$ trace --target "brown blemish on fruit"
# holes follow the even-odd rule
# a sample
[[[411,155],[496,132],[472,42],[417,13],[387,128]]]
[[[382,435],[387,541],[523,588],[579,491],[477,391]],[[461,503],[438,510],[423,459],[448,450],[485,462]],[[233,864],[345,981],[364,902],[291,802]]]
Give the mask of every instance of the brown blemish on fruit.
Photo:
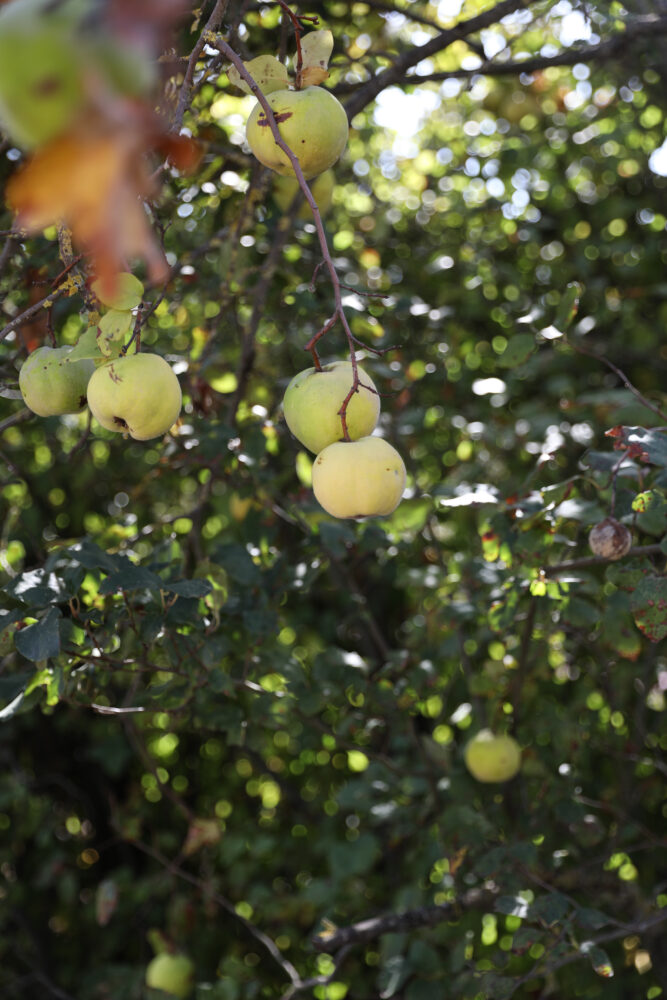
[[[56,76],[47,77],[37,82],[32,89],[33,94],[37,97],[47,97],[53,95],[62,89],[62,81]]]
[[[120,426],[121,427],[126,428],[128,427],[127,423],[124,419],[114,415],[113,419],[114,423]]]
[[[281,123],[293,116],[293,112],[284,112],[282,113],[274,113],[274,116],[276,123]],[[267,118],[264,114],[260,114],[257,121],[258,127],[270,127],[270,124]]]

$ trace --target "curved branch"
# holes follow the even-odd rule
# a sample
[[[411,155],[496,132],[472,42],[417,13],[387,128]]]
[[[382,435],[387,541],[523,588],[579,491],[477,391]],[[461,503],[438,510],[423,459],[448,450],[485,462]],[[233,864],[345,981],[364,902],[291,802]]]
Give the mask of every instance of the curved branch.
[[[362,921],[344,928],[339,928],[319,935],[310,941],[316,951],[328,953],[333,953],[352,944],[363,944],[385,934],[409,930],[421,927],[434,926],[440,923],[458,919],[464,911],[470,910],[487,909],[493,906],[497,893],[487,889],[472,889],[455,902],[421,907],[398,913],[391,913]]]
[[[641,16],[628,23],[624,30],[595,45],[569,48],[553,56],[538,56],[531,58],[503,62],[490,60],[482,62],[476,69],[460,69],[421,75],[409,75],[407,71],[436,51],[441,51],[464,34],[448,37],[449,32],[455,32],[475,21],[479,21],[484,14],[437,36],[424,45],[405,53],[395,61],[393,65],[370,81],[359,84],[340,83],[335,89],[340,95],[351,91],[354,95],[345,106],[350,118],[359,112],[383,89],[395,83],[416,84],[444,81],[448,79],[464,79],[480,75],[497,76],[528,74],[552,67],[571,66],[581,63],[610,61],[626,51],[629,45],[636,39],[667,34],[667,17],[659,15]],[[524,5],[515,3],[511,5],[515,10]],[[439,41],[438,47],[434,49],[434,43]],[[491,23],[500,18],[494,18]]]
[[[464,39],[493,24],[512,13],[525,9],[538,0],[504,0],[481,14],[461,22],[452,28],[445,29],[424,44],[413,48],[399,56],[392,65],[362,85],[345,106],[349,121],[377,97],[379,93],[388,87],[399,82],[403,83],[409,70],[424,60],[447,48],[456,41]]]

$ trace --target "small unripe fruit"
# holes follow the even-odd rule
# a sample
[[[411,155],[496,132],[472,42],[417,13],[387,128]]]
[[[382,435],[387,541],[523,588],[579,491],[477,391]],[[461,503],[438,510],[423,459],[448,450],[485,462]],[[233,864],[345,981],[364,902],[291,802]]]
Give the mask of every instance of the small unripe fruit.
[[[330,445],[317,456],[312,468],[312,485],[316,499],[328,513],[337,518],[350,518],[366,516],[386,516],[393,512],[401,500],[406,480],[406,469],[400,454],[384,439],[377,437],[364,437],[359,440],[350,442],[340,441]]]
[[[345,148],[348,137],[348,123],[346,114],[340,102],[328,91],[316,86],[312,86],[300,91],[280,90],[267,94],[266,99],[274,114],[280,135],[298,159],[306,180],[324,172],[336,162]],[[248,119],[246,137],[253,153],[260,162],[280,174],[294,177],[294,170],[288,157],[275,141],[268,119],[261,105],[257,104]]]
[[[283,411],[290,431],[307,448],[316,455],[329,445],[343,438],[343,426],[339,412],[353,385],[354,375],[351,361],[336,361],[325,365],[319,370],[312,367],[299,373],[290,381],[283,398]],[[353,440],[370,435],[376,426],[380,411],[379,396],[372,381],[364,371],[358,367],[359,387],[349,400],[346,411],[346,423],[349,437]]]
[[[629,529],[612,517],[608,517],[593,527],[589,535],[589,546],[594,554],[610,560],[620,559],[628,553],[632,546],[632,536]]]
[[[467,768],[476,780],[486,783],[499,783],[512,779],[518,772],[521,765],[521,747],[510,735],[496,735],[488,728],[477,733],[467,744],[464,751],[464,760]]]
[[[156,955],[147,966],[145,978],[147,986],[159,990],[183,1000],[191,993],[194,980],[194,966],[191,960],[185,954],[171,954],[166,952]]]

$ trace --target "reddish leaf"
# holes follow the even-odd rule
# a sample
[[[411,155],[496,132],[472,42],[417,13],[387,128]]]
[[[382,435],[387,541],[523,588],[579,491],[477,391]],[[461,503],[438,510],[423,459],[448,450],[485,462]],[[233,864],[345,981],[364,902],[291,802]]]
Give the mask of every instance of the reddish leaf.
[[[152,281],[163,281],[168,274],[168,264],[149,227],[142,201],[155,193],[143,154],[146,137],[142,115],[138,114],[113,126],[92,130],[83,127],[62,136],[43,147],[11,179],[7,187],[7,199],[17,216],[17,225],[33,232],[61,222],[70,228],[76,245],[91,257],[93,269],[103,283],[113,280],[112,275],[127,269],[127,259],[135,256],[145,258]]]

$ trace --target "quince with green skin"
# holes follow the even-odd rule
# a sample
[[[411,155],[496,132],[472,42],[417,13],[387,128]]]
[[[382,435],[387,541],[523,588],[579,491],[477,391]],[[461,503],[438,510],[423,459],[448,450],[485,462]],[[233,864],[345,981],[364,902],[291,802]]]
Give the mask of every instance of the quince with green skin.
[[[316,458],[312,470],[312,485],[316,499],[327,512],[337,518],[350,518],[368,516],[385,516],[391,514],[399,504],[405,487],[406,471],[402,458],[395,448],[382,438],[372,436],[349,442],[340,441],[326,447]]]
[[[182,397],[179,382],[170,365],[159,355],[143,353],[121,357],[97,369],[91,378],[88,388],[88,404],[94,416],[102,426],[109,430],[126,434],[137,440],[147,440],[164,435],[177,420],[181,411]]]
[[[310,451],[317,454],[329,445],[344,438],[340,410],[353,385],[354,373],[351,361],[336,361],[325,365],[319,370],[312,367],[297,374],[288,385],[283,400],[283,411],[290,431]],[[358,389],[350,398],[346,411],[346,422],[349,437],[354,440],[371,434],[377,423],[380,411],[379,396],[372,381],[364,371],[358,367],[359,384]]]
[[[22,366],[19,372],[19,387],[26,405],[32,412],[44,417],[78,412],[85,408],[88,383],[95,370],[94,362],[90,360],[83,360],[70,363],[66,360],[72,348],[68,346],[59,348],[41,347],[31,353]]]
[[[265,96],[273,112],[281,137],[298,158],[304,177],[308,179],[317,176],[327,170],[338,160],[346,146],[348,137],[348,123],[346,114],[340,102],[328,91],[316,86],[311,86],[299,91],[277,90]],[[259,102],[252,111],[247,124],[246,137],[253,153],[260,162],[280,174],[294,177],[294,171],[290,160],[275,141],[268,118]]]
[[[194,964],[186,954],[171,954],[166,952],[156,955],[147,966],[145,977],[146,985],[153,989],[157,989],[183,1000],[191,993],[194,983]]]
[[[335,176],[332,170],[328,170],[314,179],[310,186],[312,194],[322,217],[326,216],[330,209],[332,204],[333,191],[335,187]],[[288,212],[300,188],[297,180],[293,177],[280,176],[275,180],[273,192],[274,199],[279,209],[284,213]],[[296,215],[299,220],[306,221],[312,221],[313,216],[310,206],[303,198]]]
[[[521,747],[510,735],[496,735],[488,728],[477,733],[467,744],[464,751],[464,760],[467,768],[474,778],[483,783],[498,783],[508,781],[517,774],[521,766]]]

